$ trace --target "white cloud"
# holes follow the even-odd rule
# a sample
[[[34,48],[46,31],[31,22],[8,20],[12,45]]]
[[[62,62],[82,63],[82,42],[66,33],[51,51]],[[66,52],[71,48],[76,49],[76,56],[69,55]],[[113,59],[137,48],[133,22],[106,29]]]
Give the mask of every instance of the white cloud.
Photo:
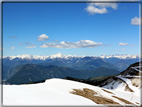
[[[135,44],[128,45],[128,43],[123,43],[119,42],[119,46],[134,46]]]
[[[105,7],[109,7],[115,9],[117,9],[118,5],[115,3],[94,3],[96,7],[97,6],[101,8]]]
[[[15,49],[15,47],[11,47],[11,49]]]
[[[90,12],[88,13],[93,15],[98,13],[99,14],[108,13],[107,8],[117,9],[118,5],[115,3],[88,3],[88,6],[84,9],[88,12]],[[92,1],[93,0],[91,0],[91,1]],[[94,1],[95,1],[96,0],[94,0]]]
[[[135,17],[131,19],[131,24],[134,25],[140,25],[140,18],[136,17]]]
[[[47,41],[45,40],[50,38],[45,34],[41,34],[43,35],[39,35],[37,38],[37,41]]]
[[[87,6],[87,8],[85,8],[87,12],[88,12],[93,15],[97,13],[100,14],[107,13],[107,12],[106,8],[96,8],[96,7],[92,5],[88,5],[90,6]]]
[[[30,44],[30,46],[26,46],[26,48],[35,48],[37,47],[33,44]]]
[[[59,43],[51,43],[47,42],[46,44],[42,44],[41,47],[44,48],[50,48],[48,47],[55,48],[62,48],[60,49],[66,48],[70,48],[68,49],[73,48],[93,48],[99,46],[103,45],[101,44],[103,43],[97,43],[93,41],[87,40],[79,40],[81,41],[73,42],[63,41]]]
[[[128,46],[128,44],[127,43],[123,43],[119,42],[119,46]]]

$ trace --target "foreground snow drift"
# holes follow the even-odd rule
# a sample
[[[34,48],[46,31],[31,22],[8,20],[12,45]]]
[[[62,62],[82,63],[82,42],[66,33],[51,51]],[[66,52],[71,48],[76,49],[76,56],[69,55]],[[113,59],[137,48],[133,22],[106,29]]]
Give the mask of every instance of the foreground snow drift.
[[[121,92],[113,90],[108,90],[113,93],[113,94],[107,92],[101,89],[103,89],[104,88],[93,86],[86,84],[73,81],[61,79],[50,79],[43,83],[36,84],[22,85],[3,85],[3,105],[83,105],[99,105],[87,98],[77,95],[76,95],[69,93],[73,91],[73,89],[78,89],[82,90],[84,88],[88,88],[98,93],[98,96],[102,96],[115,101],[122,105],[125,105],[125,103],[111,96],[115,96],[120,97],[129,101],[137,105],[140,103],[140,97],[138,96],[134,96],[133,98],[131,97],[133,96],[133,95],[129,93]],[[107,90],[109,89],[104,89],[106,90]]]

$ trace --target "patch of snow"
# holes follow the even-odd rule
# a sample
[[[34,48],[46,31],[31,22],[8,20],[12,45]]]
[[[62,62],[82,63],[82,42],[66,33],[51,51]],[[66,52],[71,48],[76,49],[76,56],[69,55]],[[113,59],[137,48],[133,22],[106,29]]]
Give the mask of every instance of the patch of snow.
[[[130,79],[124,78],[120,78],[123,80],[128,84],[129,88],[131,88],[134,92],[135,95],[140,95],[140,89],[139,88],[132,85],[132,80]]]
[[[79,96],[68,93],[74,90],[71,89],[75,89],[84,88],[87,86],[89,88],[90,86],[85,85],[87,84],[83,84],[71,81],[58,79],[51,79],[45,81],[47,82],[43,83],[28,85],[3,85],[3,104],[6,105],[97,105],[97,104],[90,100],[86,98]]]
[[[137,68],[141,68],[141,66],[138,66],[134,67],[130,67],[133,69],[139,72],[142,72],[142,71],[137,69]]]
[[[90,105],[95,106],[99,104],[97,104],[91,100],[88,99],[81,96],[76,95],[69,93],[75,89],[79,89],[88,88],[93,90],[98,93],[100,93],[97,95],[102,95],[110,99],[115,100],[121,104],[122,104],[122,102],[117,100],[111,96],[113,95],[102,90],[102,88],[95,86],[90,85],[82,83],[69,80],[60,79],[54,78],[55,79],[50,79],[45,81],[45,83],[32,84],[24,85],[3,85],[3,104],[4,106],[11,105],[37,105],[43,106],[44,105],[48,106],[53,105],[67,106],[72,105],[88,106]],[[108,90],[115,94],[115,96],[120,96],[121,98],[128,99],[129,101],[131,94],[114,90]],[[139,104],[139,96],[135,96],[132,101],[134,104],[136,100]]]
[[[123,83],[121,83],[113,81],[113,82],[110,83],[110,84],[103,86],[103,88],[115,90],[119,91],[124,92],[125,86],[125,84]]]

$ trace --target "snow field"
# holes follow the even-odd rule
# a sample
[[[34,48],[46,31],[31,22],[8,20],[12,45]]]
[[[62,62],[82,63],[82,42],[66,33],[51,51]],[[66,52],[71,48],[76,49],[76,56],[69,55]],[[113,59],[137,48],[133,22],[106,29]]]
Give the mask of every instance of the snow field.
[[[99,96],[103,96],[107,98],[113,99],[113,100],[118,102],[121,104],[125,104],[123,103],[117,99],[112,97],[113,94],[108,93],[102,90],[102,88],[86,84],[68,80],[54,78],[54,79],[45,80],[47,81],[44,83],[33,84],[23,85],[3,85],[3,105],[68,105],[66,106],[73,105],[80,105],[85,106],[92,105],[96,106],[94,105],[99,105],[97,104],[91,100],[88,99],[81,96],[76,95],[69,93],[75,89],[79,89],[88,88],[93,90],[98,93]],[[125,99],[129,101],[132,95],[129,93],[121,92],[114,90],[108,90],[109,91],[113,93],[114,93],[114,95]],[[140,100],[139,96],[136,96],[130,101],[134,103],[136,102],[140,103],[139,99]],[[106,90],[108,89],[104,89]]]

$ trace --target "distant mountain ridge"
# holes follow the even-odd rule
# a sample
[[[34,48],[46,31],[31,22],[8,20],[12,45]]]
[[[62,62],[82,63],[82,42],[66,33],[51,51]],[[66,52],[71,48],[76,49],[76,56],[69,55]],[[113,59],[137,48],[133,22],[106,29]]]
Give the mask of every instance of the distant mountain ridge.
[[[81,58],[86,57],[86,55],[82,56],[70,55],[65,55],[61,53],[56,53],[58,54],[48,55],[50,56],[46,55],[45,56],[41,55],[31,55],[27,54],[23,55],[11,56],[5,56],[2,58],[9,58],[11,60],[15,58],[28,59],[35,59],[44,60],[48,59],[61,58],[66,58],[64,59],[73,58],[71,57]],[[108,58],[114,58],[125,59],[129,59],[140,58],[140,56],[138,55],[134,55],[124,54],[120,54],[108,55],[102,54],[104,55],[98,56],[93,55],[95,56],[90,56],[88,57],[93,57]]]
[[[100,67],[104,67],[114,69],[118,69],[117,66],[114,65],[99,57],[87,56],[81,57],[77,57],[69,56],[67,57],[59,53],[57,56],[55,54],[54,57],[46,58],[45,60],[37,59],[33,58],[33,55],[32,57],[29,55],[25,57],[19,56],[21,57],[14,57],[12,60],[11,57],[7,57],[3,58],[3,65],[6,65],[11,67],[15,67],[19,65],[30,63],[34,64],[38,64],[47,66],[51,65],[67,67],[70,67],[74,69],[84,70],[88,70],[95,69]]]
[[[41,65],[48,66],[52,65],[62,67],[69,67],[73,69],[80,70],[91,70],[96,69],[100,67],[103,67],[111,69],[115,69],[119,71],[123,71],[124,70],[131,64],[137,62],[139,62],[140,59],[138,55],[119,55],[114,55],[107,57],[106,55],[102,55],[102,57],[88,56],[76,56],[66,55],[59,53],[56,54],[48,56],[29,55],[25,55],[11,56],[4,57],[2,61],[3,61],[3,78],[4,80],[9,79],[12,75],[13,77],[14,73],[18,70],[15,67],[23,65],[30,63],[33,64],[37,64]],[[118,58],[118,56],[123,56],[123,58]],[[125,60],[124,57],[124,56],[125,56]]]
[[[43,64],[47,63],[48,66],[50,62],[53,66],[54,64],[58,66],[57,61],[61,62],[60,63],[64,63],[64,64],[65,66],[70,67],[77,64],[77,66],[79,62],[80,63],[82,63],[78,61],[81,61],[87,58],[90,58],[96,60],[94,59],[99,59],[101,58],[103,62],[107,62],[113,64],[113,66],[117,66],[116,69],[122,71],[126,69],[130,64],[137,62],[139,62],[140,57],[137,55],[108,55],[110,56],[103,55],[99,57],[93,56],[84,56],[66,55],[59,53],[56,54],[48,56],[32,55],[27,55],[29,54],[24,55],[12,56],[7,56],[3,57],[3,64],[11,67],[16,67],[17,65],[30,63],[37,64],[41,64],[39,63]],[[92,65],[95,66],[91,69],[94,69],[96,65]],[[81,67],[82,66],[83,66],[85,65],[81,65]],[[60,64],[58,65],[63,65],[61,64]],[[79,67],[80,65],[80,64],[79,63]],[[63,62],[67,62],[65,63]],[[62,62],[61,61],[62,59]]]

